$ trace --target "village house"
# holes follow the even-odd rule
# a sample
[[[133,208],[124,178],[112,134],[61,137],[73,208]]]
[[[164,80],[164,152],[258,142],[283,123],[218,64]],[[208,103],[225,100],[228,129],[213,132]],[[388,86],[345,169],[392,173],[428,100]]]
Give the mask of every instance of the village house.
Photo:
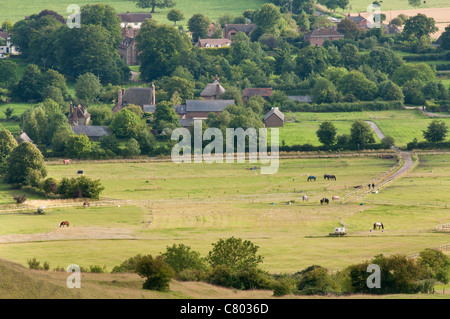
[[[260,96],[266,99],[268,99],[271,95],[272,97],[273,92],[272,88],[245,88],[242,93],[242,98],[244,102],[247,102],[251,96]]]
[[[231,40],[229,39],[224,38],[222,39],[203,39],[199,38],[197,43],[196,44],[197,47],[206,48],[213,48],[230,47],[231,45]]]
[[[289,100],[298,101],[296,102],[303,103],[312,103],[313,101],[312,97],[307,95],[303,96],[301,95],[297,95],[299,96],[287,96]]]
[[[305,42],[309,42],[312,46],[323,46],[324,41],[328,40],[332,41],[344,38],[344,35],[332,28],[323,28],[319,29],[313,30],[304,35],[304,40]]]
[[[151,107],[156,105],[155,88],[154,84],[151,85],[153,86],[149,88],[147,87],[132,87],[127,90],[123,89],[119,90],[118,95],[117,103],[112,110],[113,114],[121,110],[128,105],[136,105],[141,107],[145,111]]]
[[[128,65],[137,65],[137,55],[134,37],[132,37],[126,36],[119,45],[118,48],[118,53],[122,60]]]
[[[123,28],[136,29],[140,29],[141,26],[143,22],[147,19],[152,19],[152,17],[151,13],[130,13],[129,11],[126,13],[121,13],[117,14],[121,21],[120,25],[121,25],[122,30]]]
[[[76,135],[84,134],[92,141],[98,141],[105,136],[112,134],[108,127],[104,126],[94,126],[80,125],[78,126],[72,126],[72,129]]]
[[[10,34],[6,31],[4,31],[0,29],[0,41],[5,42],[5,45],[0,45],[0,54],[19,54],[19,52],[13,44],[11,40]]]
[[[87,111],[86,107],[82,105],[78,105],[77,107],[74,107],[72,102],[70,102],[70,107],[69,112],[68,123],[72,126],[84,125],[88,125],[90,121],[90,115]]]
[[[346,19],[350,20],[356,23],[359,28],[368,28],[369,21],[365,18],[359,13],[358,16],[351,16],[349,12],[348,15],[347,14]]]
[[[277,108],[279,107],[273,107],[265,116],[263,121],[266,128],[267,127],[283,127],[284,125],[284,114]]]
[[[227,106],[235,103],[235,100],[186,100],[185,108],[178,108],[178,113],[181,117],[179,122],[180,126],[189,127],[194,120],[206,120],[209,114],[213,113],[217,115],[221,113]],[[182,110],[182,113],[179,111]]]
[[[239,32],[244,32],[249,37],[252,33],[257,27],[257,25],[253,24],[226,24],[224,25],[223,36],[225,38],[230,39]]]
[[[210,113],[214,113],[217,115],[221,113],[225,108],[227,106],[235,103],[235,100],[186,100],[186,111],[185,118],[190,119],[206,119]]]
[[[34,144],[33,142],[26,133],[22,130],[21,129],[21,133],[16,140],[18,144],[25,142],[28,142]]]
[[[205,89],[202,91],[200,95],[202,99],[209,100],[215,100],[219,99],[220,95],[224,93],[225,93],[225,89],[221,86],[219,80],[219,78],[216,74],[214,82],[207,85]]]

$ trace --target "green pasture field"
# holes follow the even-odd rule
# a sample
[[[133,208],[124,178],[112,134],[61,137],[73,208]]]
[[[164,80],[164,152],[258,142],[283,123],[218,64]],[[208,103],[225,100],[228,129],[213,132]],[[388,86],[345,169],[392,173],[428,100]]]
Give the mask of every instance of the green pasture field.
[[[6,121],[5,110],[9,107],[13,108],[13,116],[18,116],[22,115],[25,111],[33,105],[34,104],[26,103],[6,103],[4,104],[0,104],[0,128],[4,128],[7,129],[14,134],[19,133],[20,133],[20,125],[19,127],[20,122],[16,121]]]
[[[39,260],[48,262],[54,267],[76,263],[83,266],[105,265],[109,271],[124,260],[139,253],[160,254],[170,245],[183,243],[190,246],[205,256],[218,239],[233,236],[248,239],[258,245],[264,258],[263,268],[271,272],[295,272],[316,263],[335,271],[354,263],[370,259],[380,253],[388,255],[396,253],[412,254],[428,247],[434,248],[448,243],[448,235],[433,231],[436,225],[449,222],[445,199],[450,185],[450,155],[423,156],[424,161],[414,171],[377,194],[372,194],[363,199],[344,203],[332,202],[327,206],[321,206],[318,199],[338,195],[342,197],[357,185],[364,185],[371,179],[390,169],[396,161],[376,157],[281,160],[278,174],[264,176],[247,168],[254,166],[247,164],[176,164],[169,162],[104,163],[82,162],[70,165],[48,164],[49,176],[57,178],[75,176],[78,169],[83,169],[88,177],[101,179],[106,189],[103,195],[108,198],[127,199],[130,204],[123,206],[49,209],[44,216],[21,214],[0,214],[0,235],[44,233],[57,229],[57,224],[62,220],[70,220],[74,227],[69,230],[97,228],[122,228],[139,239],[84,239],[0,244],[0,254],[3,258],[25,264],[27,259],[35,257]],[[342,222],[348,228],[348,236],[340,238],[328,237]],[[384,231],[371,231],[374,221],[382,221],[386,227]],[[320,177],[325,173],[336,174],[337,181],[327,181]],[[318,175],[317,182],[306,182],[307,174]],[[302,202],[303,193],[311,197],[308,202]],[[434,194],[425,196],[428,188]]]
[[[216,0],[177,0],[175,8],[181,10],[184,14],[185,20],[177,23],[177,25],[187,25],[187,20],[193,15],[197,13],[203,13],[211,19],[215,21],[220,16],[227,12],[237,16],[241,15],[246,9],[258,9],[267,1],[261,0],[251,0],[247,1],[231,0],[225,2]],[[0,0],[0,22],[7,20],[14,22],[22,19],[26,16],[37,14],[44,9],[56,11],[66,18],[73,12],[67,13],[67,7],[74,2],[71,0],[62,0],[58,1],[50,0],[32,0],[18,1]],[[129,0],[104,0],[100,1],[90,0],[80,0],[75,3],[80,6],[81,7],[88,4],[104,3],[113,6],[118,13],[133,12],[150,12],[152,9],[143,9],[136,7],[135,3]],[[153,14],[153,18],[159,22],[173,25],[173,22],[167,20],[166,15],[172,9],[160,9],[156,8],[157,13]]]
[[[408,10],[417,9],[408,4],[408,0],[396,0],[394,1],[385,1],[381,4],[381,8],[382,12],[385,11]],[[368,6],[373,2],[366,0],[350,0],[350,12],[366,12]],[[448,0],[435,0],[433,1],[427,1],[427,3],[422,3],[419,8],[444,8],[449,6]],[[341,9],[337,9],[338,13],[342,11]],[[344,13],[348,12],[344,9]]]
[[[424,140],[422,131],[426,129],[429,124],[433,119],[423,114],[418,110],[391,110],[389,111],[374,111],[352,112],[339,112],[321,113],[299,112],[294,113],[297,123],[285,123],[285,126],[279,129],[280,143],[284,140],[286,145],[304,144],[308,143],[316,146],[321,145],[316,133],[322,122],[327,121],[331,121],[336,126],[338,135],[343,134],[350,134],[350,129],[354,120],[369,120],[375,122],[384,134],[394,137],[395,145],[399,147],[404,147],[416,137],[419,141]],[[450,119],[446,118],[441,119],[450,126]],[[375,133],[375,140],[379,141]]]

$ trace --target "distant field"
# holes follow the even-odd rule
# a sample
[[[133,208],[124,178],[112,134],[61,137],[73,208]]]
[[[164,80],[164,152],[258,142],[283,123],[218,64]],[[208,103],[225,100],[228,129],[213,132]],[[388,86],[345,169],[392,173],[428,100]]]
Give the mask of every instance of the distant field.
[[[134,2],[127,0],[79,0],[75,2],[72,0],[32,0],[20,1],[0,0],[0,22],[7,20],[14,22],[22,19],[26,16],[38,13],[44,9],[53,10],[67,18],[69,15],[66,10],[69,5],[74,3],[81,6],[88,4],[104,3],[113,6],[117,12],[148,12],[152,9],[143,9],[136,7]],[[189,18],[196,13],[203,13],[215,21],[220,16],[226,13],[231,13],[237,16],[241,14],[248,9],[257,9],[267,1],[261,0],[251,0],[247,1],[233,0],[226,1],[212,0],[176,0],[176,8],[184,12],[185,20],[178,23],[177,25],[186,25]],[[170,9],[157,9],[158,12],[152,17],[159,22],[162,23],[174,24],[166,19],[166,15]]]
[[[280,144],[284,140],[286,145],[306,144],[321,145],[317,137],[316,132],[323,121],[330,121],[336,126],[338,135],[343,134],[349,134],[351,126],[354,120],[370,120],[375,122],[380,128],[385,135],[389,135],[394,138],[396,146],[400,147],[404,147],[416,137],[419,141],[424,140],[422,133],[433,119],[420,113],[418,110],[394,110],[390,111],[371,111],[357,112],[319,113],[299,112],[295,113],[297,123],[286,123],[284,127],[279,129],[280,135]],[[442,120],[450,126],[450,118],[442,118]],[[379,140],[374,133],[375,141]]]
[[[381,11],[406,10],[410,10],[417,9],[408,4],[408,0],[394,0],[392,1],[383,1],[381,7]],[[367,8],[373,1],[365,0],[350,0],[350,12],[366,12]],[[434,0],[429,2],[428,0],[426,4],[423,3],[417,10],[423,9],[436,8],[441,8],[450,7],[448,0]],[[342,9],[337,9],[338,13]],[[347,12],[346,10],[343,12]]]

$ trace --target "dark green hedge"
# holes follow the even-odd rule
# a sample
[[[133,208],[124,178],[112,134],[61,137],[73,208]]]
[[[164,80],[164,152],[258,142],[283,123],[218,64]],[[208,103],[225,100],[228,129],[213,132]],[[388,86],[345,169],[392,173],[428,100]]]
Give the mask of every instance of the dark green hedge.
[[[281,111],[304,112],[347,112],[370,111],[377,111],[399,109],[403,109],[403,101],[371,101],[367,102],[341,102],[333,103],[313,104],[294,102],[296,103],[288,103]]]

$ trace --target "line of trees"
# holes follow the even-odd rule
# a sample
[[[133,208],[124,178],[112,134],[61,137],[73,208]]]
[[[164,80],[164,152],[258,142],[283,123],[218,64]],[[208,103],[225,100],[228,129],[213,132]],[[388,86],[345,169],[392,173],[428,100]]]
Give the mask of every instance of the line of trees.
[[[360,293],[385,294],[402,293],[431,293],[436,282],[449,283],[450,259],[440,251],[432,249],[423,249],[416,260],[400,254],[390,256],[378,255],[371,260],[349,266],[336,274],[332,274],[324,267],[317,265],[313,265],[293,274],[270,274],[260,268],[263,258],[258,252],[259,248],[250,241],[239,238],[231,237],[213,243],[213,249],[203,258],[200,253],[183,244],[168,246],[165,252],[157,256],[147,255],[137,255],[128,259],[113,269],[111,273],[136,272],[145,279],[143,288],[152,290],[167,291],[170,287],[171,278],[182,281],[202,281],[221,286],[243,290],[256,289],[268,289],[273,291],[275,296],[280,296],[289,294],[304,295],[336,295]],[[369,288],[367,282],[371,273],[366,270],[371,263],[380,266],[380,282],[381,288]]]

